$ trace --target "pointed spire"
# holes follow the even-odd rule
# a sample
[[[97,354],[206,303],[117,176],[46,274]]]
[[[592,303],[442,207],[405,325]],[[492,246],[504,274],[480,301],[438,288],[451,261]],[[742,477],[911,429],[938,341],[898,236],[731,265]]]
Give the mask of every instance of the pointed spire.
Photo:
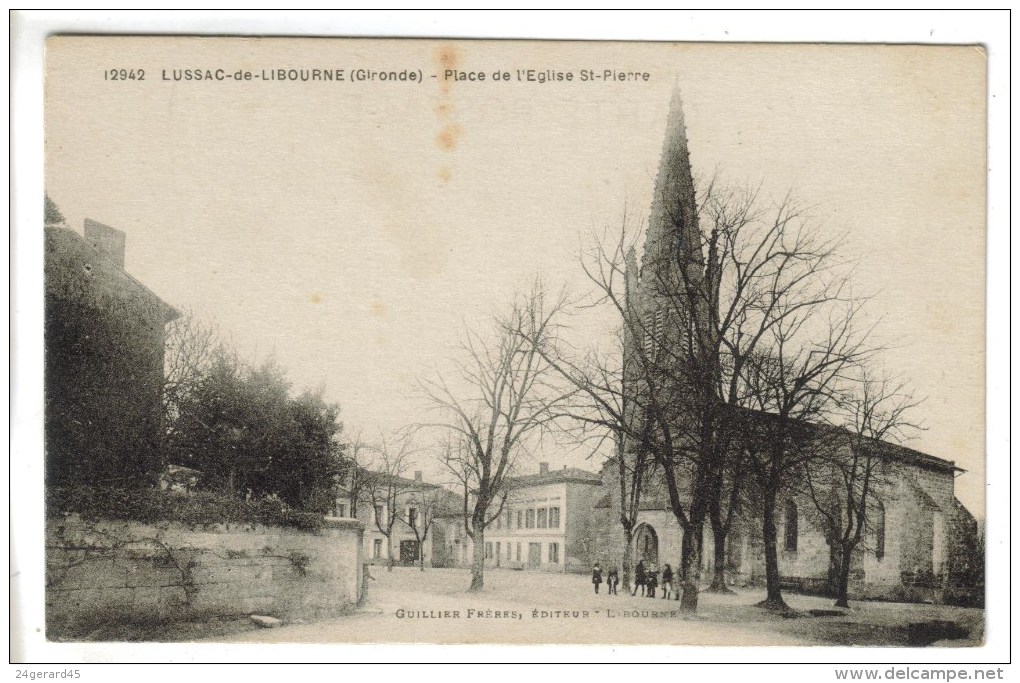
[[[675,84],[672,92],[664,140],[651,208],[642,264],[643,274],[651,274],[653,269],[675,266],[680,261],[696,268],[703,262],[694,188],[680,86]]]

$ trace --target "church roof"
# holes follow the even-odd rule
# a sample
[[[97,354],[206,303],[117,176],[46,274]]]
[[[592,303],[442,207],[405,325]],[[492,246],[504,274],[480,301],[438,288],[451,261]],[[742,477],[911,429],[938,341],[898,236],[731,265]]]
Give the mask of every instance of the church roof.
[[[934,456],[899,444],[872,438],[866,439],[870,446],[876,449],[878,456],[922,467],[943,471],[962,472],[966,471],[955,465],[955,462]],[[839,438],[853,438],[853,433],[842,426],[812,425],[815,429],[824,430],[830,430]]]

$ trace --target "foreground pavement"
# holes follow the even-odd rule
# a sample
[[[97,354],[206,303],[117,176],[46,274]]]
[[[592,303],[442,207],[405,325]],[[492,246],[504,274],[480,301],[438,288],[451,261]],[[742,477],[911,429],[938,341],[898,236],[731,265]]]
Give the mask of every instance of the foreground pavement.
[[[761,592],[741,591],[733,595],[702,594],[697,616],[680,614],[677,601],[626,595],[621,587],[620,595],[595,594],[586,576],[487,569],[485,590],[468,594],[469,574],[466,570],[395,568],[393,572],[373,566],[368,600],[353,614],[318,622],[251,631],[217,639],[224,642],[354,643],[650,644],[716,646],[860,645],[904,645],[909,622],[944,618],[967,626],[969,640],[953,644],[977,645],[983,633],[983,611],[949,607],[884,603],[860,603],[851,610],[822,617],[785,619],[753,607]],[[830,599],[796,595],[787,597],[790,605],[806,614],[812,609],[833,612]]]

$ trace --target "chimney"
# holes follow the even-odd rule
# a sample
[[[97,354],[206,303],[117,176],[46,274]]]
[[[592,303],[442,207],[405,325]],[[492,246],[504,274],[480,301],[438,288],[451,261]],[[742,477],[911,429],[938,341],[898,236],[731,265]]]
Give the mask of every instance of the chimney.
[[[95,249],[110,259],[120,267],[124,269],[125,261],[125,248],[126,236],[124,232],[87,218],[84,222],[84,232],[86,241]]]
[[[549,470],[549,462],[539,462],[539,474],[548,474]]]
[[[416,470],[414,473],[414,478],[416,482],[421,483],[423,480],[423,474],[421,470]]]

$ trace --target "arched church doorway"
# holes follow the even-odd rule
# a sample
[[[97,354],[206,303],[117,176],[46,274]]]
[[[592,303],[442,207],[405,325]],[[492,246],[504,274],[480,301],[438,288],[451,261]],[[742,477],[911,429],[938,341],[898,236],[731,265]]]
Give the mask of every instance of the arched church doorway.
[[[653,527],[646,523],[643,523],[637,528],[634,539],[635,547],[635,556],[637,560],[642,561],[647,565],[656,566],[658,563],[658,537]]]

